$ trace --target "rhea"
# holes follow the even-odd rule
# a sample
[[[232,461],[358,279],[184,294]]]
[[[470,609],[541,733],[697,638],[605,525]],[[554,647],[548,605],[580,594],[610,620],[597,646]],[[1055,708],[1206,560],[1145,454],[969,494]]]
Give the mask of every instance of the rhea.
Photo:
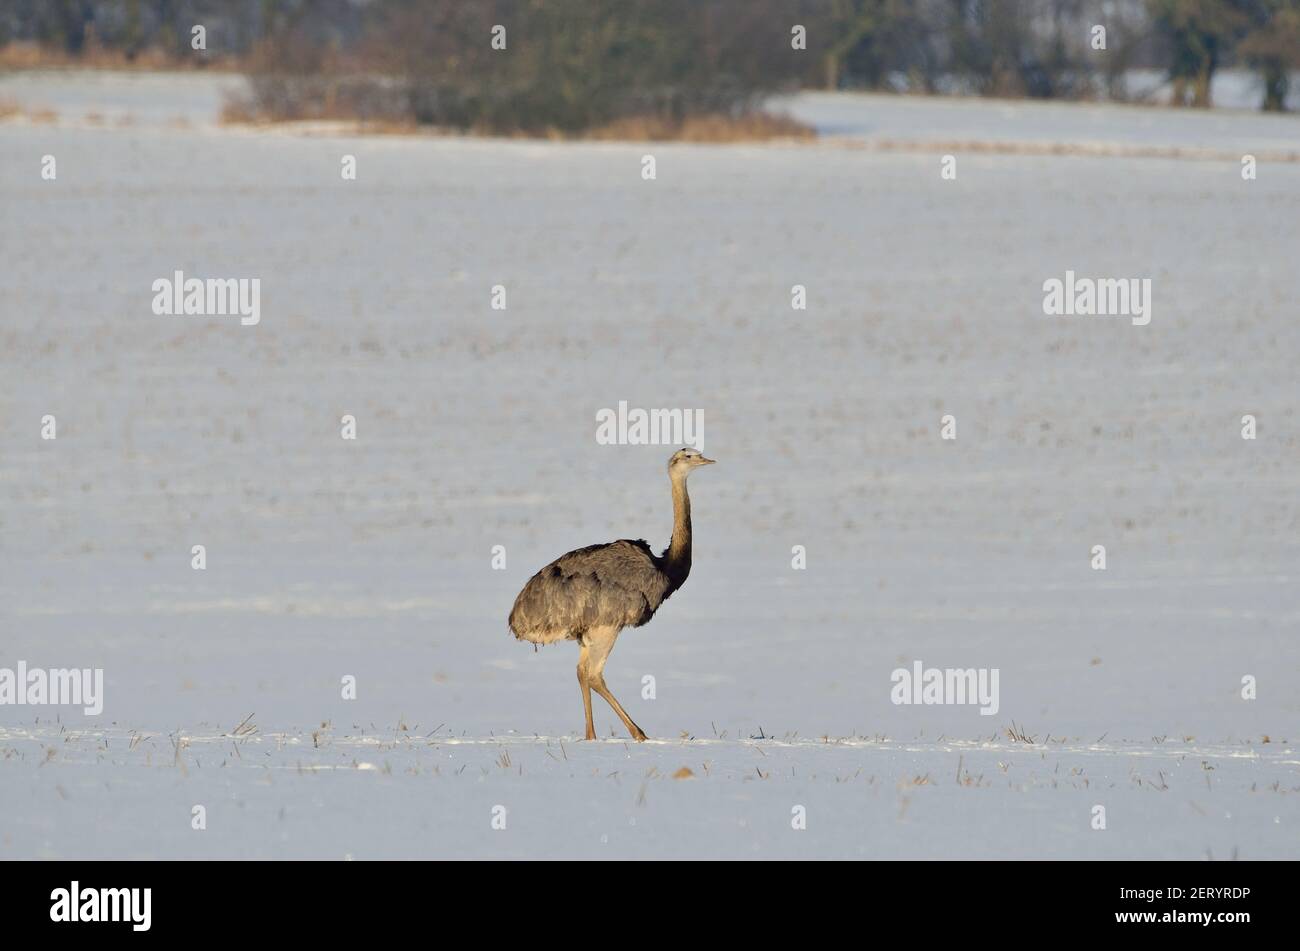
[[[620,718],[633,738],[641,742],[647,738],[607,687],[602,671],[623,627],[640,627],[650,620],[664,601],[683,585],[691,570],[692,546],[690,502],[687,487],[688,476],[697,468],[715,463],[694,449],[684,448],[674,453],[668,463],[674,518],[670,545],[656,556],[644,540],[621,540],[584,547],[564,554],[537,572],[518,594],[509,617],[509,627],[517,638],[541,645],[568,639],[577,640],[580,649],[577,672],[585,713],[585,740],[595,740],[590,691],[598,693]]]

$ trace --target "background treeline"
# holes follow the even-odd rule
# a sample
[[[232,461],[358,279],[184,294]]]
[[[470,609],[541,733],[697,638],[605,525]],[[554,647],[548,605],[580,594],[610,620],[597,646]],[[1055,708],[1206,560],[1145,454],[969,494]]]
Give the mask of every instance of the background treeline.
[[[1300,69],[1300,0],[0,0],[0,48],[34,47],[67,62],[98,64],[227,62],[250,73],[254,95],[244,107],[251,116],[372,118],[511,132],[588,130],[637,116],[677,123],[696,116],[743,116],[770,94],[797,88],[859,88],[1014,97],[1127,99],[1134,70],[1158,70],[1173,104],[1209,107],[1215,71],[1230,66],[1251,69],[1259,78],[1262,109],[1287,109],[1291,73]],[[207,54],[190,51],[191,26],[207,28]],[[490,31],[496,23],[506,26],[506,52],[492,49]],[[792,49],[792,25],[806,27],[806,49]],[[1092,26],[1106,26],[1106,50],[1093,49]]]

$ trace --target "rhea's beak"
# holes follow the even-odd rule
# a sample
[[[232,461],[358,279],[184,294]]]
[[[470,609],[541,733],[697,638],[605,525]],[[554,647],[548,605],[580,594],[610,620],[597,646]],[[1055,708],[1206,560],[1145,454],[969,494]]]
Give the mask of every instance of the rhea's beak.
[[[704,457],[701,455],[698,459],[698,465],[708,465],[715,464],[716,460],[711,459]]]

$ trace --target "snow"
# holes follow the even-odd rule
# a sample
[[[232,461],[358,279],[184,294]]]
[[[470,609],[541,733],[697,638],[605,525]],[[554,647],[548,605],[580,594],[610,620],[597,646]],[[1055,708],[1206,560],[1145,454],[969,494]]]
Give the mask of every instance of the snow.
[[[1167,149],[1224,156],[1269,152],[1295,160],[1300,151],[1300,126],[1295,115],[1224,109],[1210,111],[1101,103],[1066,104],[1036,100],[975,100],[960,98],[831,93],[804,93],[772,105],[815,127],[826,139],[874,145],[903,143],[920,146],[952,143],[955,151],[962,145],[1028,149],[1067,146],[1074,149],[1118,152]]]
[[[1181,744],[1014,744],[1010,742],[696,738],[675,740],[577,742],[571,737],[458,737],[412,725],[408,729],[233,736],[214,731],[134,734],[120,729],[81,731],[0,730],[7,768],[34,777],[5,798],[6,814],[22,817],[5,831],[12,854],[41,857],[96,857],[107,851],[128,857],[257,858],[600,857],[905,858],[1137,858],[1157,854],[1216,859],[1287,855],[1297,761],[1294,751]],[[1107,827],[1093,831],[1091,809],[1107,803]],[[191,828],[192,805],[204,805],[206,829]],[[792,827],[799,808],[806,828]]]
[[[1300,163],[1261,161],[1258,181],[1242,181],[1237,160],[958,153],[958,179],[941,181],[938,154],[813,144],[724,147],[320,135],[223,129],[204,117],[221,97],[197,77],[112,92],[135,123],[87,124],[104,82],[71,76],[50,87],[59,121],[0,123],[0,665],[104,668],[105,713],[0,705],[0,854],[6,857],[693,856],[1296,858],[1300,853],[1296,722],[1300,707],[1296,389]],[[647,627],[624,632],[605,672],[610,687],[653,740],[633,745],[602,701],[594,700],[601,743],[584,744],[572,644],[535,651],[509,637],[504,619],[529,574],[567,549],[626,536],[665,546],[671,521],[665,446],[598,446],[595,413],[620,402],[703,410],[709,468],[692,475],[694,573]],[[1139,143],[1230,152],[1296,150],[1297,118],[813,95],[804,107],[910,140],[942,109],[964,138]],[[1152,323],[1042,316],[1042,282],[1066,273],[1153,280]],[[153,316],[150,283],[173,273],[261,279],[262,322]],[[891,672],[914,663],[1000,670],[1000,710],[891,703]],[[0,97],[40,104],[28,80],[3,79]],[[42,155],[57,156],[58,181],[40,180]],[[808,311],[789,308],[794,283],[808,287]],[[341,415],[357,416],[358,440],[339,438]],[[58,440],[39,438],[42,415],[58,417]],[[343,154],[357,156],[358,181],[339,177]],[[939,417],[951,413],[959,438],[939,440]],[[1258,417],[1259,439],[1239,438],[1245,413]],[[490,309],[492,285],[508,288],[508,310]],[[658,180],[641,180],[643,154],[656,155]],[[1095,544],[1107,546],[1107,571],[1088,567]],[[207,570],[190,569],[194,544],[207,546]],[[191,829],[193,805],[207,806],[208,829]],[[807,547],[807,570],[791,570],[793,545]],[[1243,676],[1258,678],[1258,699],[1241,699]],[[793,806],[807,807],[807,830],[791,829]],[[256,734],[230,736],[251,713]]]

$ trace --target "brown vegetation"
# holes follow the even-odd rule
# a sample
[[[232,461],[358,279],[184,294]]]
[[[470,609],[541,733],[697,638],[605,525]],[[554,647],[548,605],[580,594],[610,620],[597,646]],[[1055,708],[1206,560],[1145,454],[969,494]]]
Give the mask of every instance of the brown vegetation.
[[[626,117],[589,130],[575,132],[553,128],[537,128],[506,133],[508,137],[565,140],[579,139],[607,141],[648,142],[669,141],[716,144],[773,141],[809,141],[816,138],[815,129],[788,116],[753,112],[735,116],[707,114],[676,120],[653,116]],[[476,125],[463,129],[424,125],[408,118],[378,118],[360,119],[347,108],[322,108],[293,119],[279,119],[259,113],[254,103],[245,97],[231,97],[224,103],[220,119],[223,124],[264,126],[297,124],[305,129],[317,124],[328,124],[331,129],[341,128],[350,133],[380,135],[502,135],[502,131],[483,125]]]
[[[620,119],[587,132],[584,137],[597,140],[648,141],[676,141],[710,143],[731,143],[787,139],[792,140],[809,140],[816,137],[815,131],[810,127],[788,116],[753,112],[737,116],[707,114],[675,120],[652,116]]]
[[[57,120],[58,115],[54,110],[43,107],[34,108],[26,107],[12,100],[5,99],[0,101],[0,121],[13,118],[23,117],[34,123],[49,123]]]
[[[54,46],[30,42],[10,42],[0,47],[0,70],[75,69],[91,69],[117,71],[170,71],[203,70],[230,72],[240,72],[244,67],[243,57],[202,53],[190,56],[179,56],[151,46],[133,54],[121,49],[89,44],[76,54]]]

